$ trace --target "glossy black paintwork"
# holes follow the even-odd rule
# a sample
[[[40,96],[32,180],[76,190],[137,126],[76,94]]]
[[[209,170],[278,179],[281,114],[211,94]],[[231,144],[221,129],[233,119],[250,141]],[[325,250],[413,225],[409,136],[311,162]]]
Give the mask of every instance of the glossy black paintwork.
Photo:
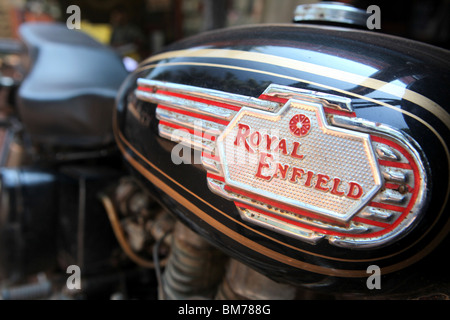
[[[447,206],[449,166],[448,152],[450,132],[446,119],[429,107],[371,88],[324,76],[255,61],[209,57],[197,58],[181,56],[169,59],[150,61],[141,65],[140,69],[128,78],[122,88],[117,105],[116,139],[133,171],[162,203],[174,212],[176,216],[225,252],[275,279],[313,288],[365,294],[376,294],[366,288],[365,269],[374,263],[382,268],[382,293],[406,293],[426,287],[429,292],[444,290],[449,282],[446,267],[442,260],[448,248],[449,211]],[[408,134],[419,143],[429,161],[429,203],[425,204],[427,210],[418,225],[402,239],[382,248],[367,250],[351,250],[332,246],[325,241],[312,245],[242,222],[233,203],[212,193],[207,187],[205,170],[199,165],[174,165],[169,154],[175,143],[159,137],[154,105],[139,100],[135,97],[136,79],[140,77],[219,90],[249,96],[258,97],[270,83],[274,83],[351,97],[357,117],[392,126]],[[168,48],[166,52],[191,48],[228,49],[265,53],[275,56],[303,61],[402,86],[430,99],[442,107],[448,115],[450,99],[448,87],[450,83],[450,56],[448,51],[411,41],[376,33],[340,28],[286,25],[237,28],[208,33],[179,42]],[[398,112],[367,99],[384,102],[411,113],[414,117]],[[139,120],[128,111],[132,104],[140,114]],[[212,68],[210,64],[229,65],[234,68]],[[248,69],[255,69],[263,72],[252,72]],[[207,215],[198,214],[199,210]]]

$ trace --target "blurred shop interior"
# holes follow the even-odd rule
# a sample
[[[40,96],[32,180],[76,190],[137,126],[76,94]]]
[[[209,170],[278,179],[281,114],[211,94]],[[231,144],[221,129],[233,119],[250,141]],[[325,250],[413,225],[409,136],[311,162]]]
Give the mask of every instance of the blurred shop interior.
[[[77,5],[80,9],[81,31],[88,33],[99,41],[113,47],[121,54],[130,56],[138,61],[160,50],[166,45],[179,39],[212,29],[249,24],[272,23],[292,23],[296,5],[319,2],[315,0],[130,0],[126,1],[120,0],[0,0],[0,38],[17,39],[17,30],[21,23],[33,21],[56,22],[65,23],[71,13],[66,12],[69,5]],[[427,0],[399,0],[395,1],[357,0],[342,1],[364,9],[375,3],[381,10],[381,32],[398,35],[426,42],[450,49],[450,0],[431,1]]]

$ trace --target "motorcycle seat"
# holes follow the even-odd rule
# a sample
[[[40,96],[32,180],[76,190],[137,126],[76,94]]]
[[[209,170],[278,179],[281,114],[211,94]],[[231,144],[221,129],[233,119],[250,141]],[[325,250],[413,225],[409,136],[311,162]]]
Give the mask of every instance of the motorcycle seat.
[[[116,94],[123,81],[128,74],[119,56],[110,48],[98,42],[83,32],[69,29],[64,24],[50,23],[25,23],[19,28],[19,33],[28,51],[30,63],[26,76],[18,91],[18,111],[25,128],[33,142],[49,145],[68,147],[91,148],[106,145],[113,141],[112,126],[112,118]]]

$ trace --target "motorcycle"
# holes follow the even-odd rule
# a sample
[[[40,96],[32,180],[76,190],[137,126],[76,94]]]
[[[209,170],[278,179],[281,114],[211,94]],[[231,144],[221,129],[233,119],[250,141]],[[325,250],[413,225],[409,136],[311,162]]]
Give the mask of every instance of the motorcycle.
[[[450,117],[449,113],[450,53],[446,50],[412,40],[348,26],[344,15],[333,15],[332,27],[320,21],[327,12],[310,5],[303,10],[317,10],[313,23],[247,26],[211,31],[179,41],[140,63],[136,70],[128,73],[118,55],[86,35],[56,24],[24,24],[20,31],[26,50],[17,50],[23,57],[23,80],[8,87],[16,95],[10,115],[3,120],[0,214],[0,273],[2,299],[136,299],[198,300],[391,299],[449,299],[450,280],[443,258],[449,245]],[[360,13],[346,8],[354,23]]]

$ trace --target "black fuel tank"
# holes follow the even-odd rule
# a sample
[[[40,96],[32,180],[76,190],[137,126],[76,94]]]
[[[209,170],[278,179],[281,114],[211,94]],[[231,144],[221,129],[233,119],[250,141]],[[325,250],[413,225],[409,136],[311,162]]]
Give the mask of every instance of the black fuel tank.
[[[375,265],[381,269],[383,289],[400,292],[448,280],[446,268],[441,263],[443,252],[448,249],[450,173],[449,133],[450,123],[449,105],[450,53],[439,48],[388,35],[344,28],[306,25],[269,25],[236,28],[211,32],[176,43],[163,52],[147,59],[124,83],[119,96],[114,123],[116,141],[130,167],[164,205],[189,226],[228,254],[274,279],[300,285],[346,291],[367,292],[366,281],[368,266]],[[423,282],[404,281],[416,279],[419,274]]]

